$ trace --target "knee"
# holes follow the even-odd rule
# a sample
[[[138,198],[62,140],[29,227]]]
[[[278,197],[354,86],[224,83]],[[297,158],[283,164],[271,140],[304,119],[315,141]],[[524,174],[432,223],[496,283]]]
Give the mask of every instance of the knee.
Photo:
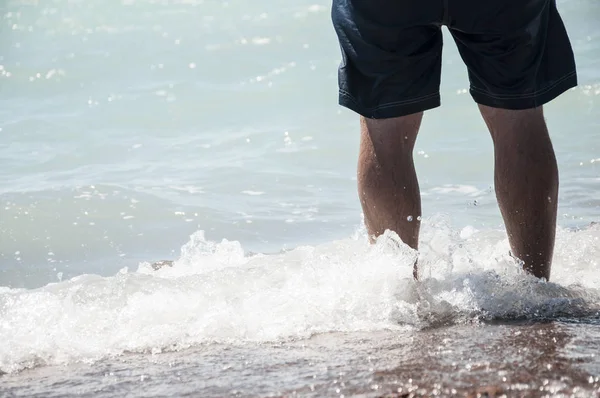
[[[394,118],[382,119],[372,119],[361,117],[361,131],[362,139],[368,141],[373,147],[375,153],[379,156],[404,157],[411,155],[414,147],[422,118],[423,112]]]
[[[480,105],[480,110],[483,118],[490,132],[495,143],[515,140],[546,139],[547,134],[547,130],[542,107],[516,110],[496,108]]]
[[[488,123],[503,123],[503,124],[523,121],[542,120],[544,119],[543,108],[542,106],[533,108],[521,109],[514,109],[496,108],[483,105],[479,105],[480,112],[487,124]]]

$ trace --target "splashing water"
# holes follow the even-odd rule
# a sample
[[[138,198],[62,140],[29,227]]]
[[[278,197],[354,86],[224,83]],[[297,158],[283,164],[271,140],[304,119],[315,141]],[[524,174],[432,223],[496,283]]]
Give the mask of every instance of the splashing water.
[[[424,223],[419,263],[422,277],[418,283],[412,279],[412,267],[418,254],[402,243],[394,233],[386,233],[372,246],[363,235],[315,246],[305,246],[274,254],[246,254],[240,243],[224,240],[219,243],[206,240],[202,231],[195,233],[181,249],[181,255],[172,265],[155,270],[150,263],[142,263],[134,273],[124,269],[112,277],[84,275],[33,290],[1,288],[0,293],[0,341],[0,371],[11,372],[40,365],[93,360],[126,352],[158,352],[214,342],[229,344],[281,341],[306,338],[318,333],[421,329],[446,324],[458,324],[504,319],[543,319],[596,317],[600,297],[595,267],[600,229],[596,225],[581,231],[559,230],[552,282],[540,281],[523,273],[509,255],[505,235],[500,231],[477,231],[472,228],[454,231],[443,222]]]

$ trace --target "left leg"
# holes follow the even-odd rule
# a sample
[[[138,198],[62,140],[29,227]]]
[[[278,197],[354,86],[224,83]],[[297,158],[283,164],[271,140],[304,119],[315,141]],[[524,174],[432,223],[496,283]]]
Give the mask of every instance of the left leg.
[[[338,69],[339,103],[361,115],[361,133],[358,166],[358,191],[371,241],[387,229],[396,232],[405,244],[417,250],[421,210],[419,188],[413,162],[413,149],[424,111],[440,106],[439,90],[441,73],[442,37],[440,26],[442,22],[443,8],[440,0],[423,0],[416,2],[412,0],[333,0],[332,19],[342,51],[342,60]]]
[[[395,231],[404,243],[417,250],[421,210],[421,204],[419,188],[413,160],[413,150],[423,114],[419,113],[391,119],[368,119],[361,116],[360,152],[358,162],[358,191],[369,235],[372,240],[387,230]]]

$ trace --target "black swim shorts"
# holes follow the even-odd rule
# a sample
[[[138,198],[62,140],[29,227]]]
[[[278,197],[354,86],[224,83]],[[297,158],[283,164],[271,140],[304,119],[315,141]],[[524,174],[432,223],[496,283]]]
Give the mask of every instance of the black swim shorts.
[[[541,106],[577,84],[576,67],[571,44],[554,0],[333,0],[332,19],[342,51],[342,59],[338,74],[340,104],[368,118],[384,118],[397,117],[430,109],[441,105],[439,93],[442,49],[442,25],[447,26],[468,69],[471,95],[477,103],[493,107],[509,109],[524,109]]]

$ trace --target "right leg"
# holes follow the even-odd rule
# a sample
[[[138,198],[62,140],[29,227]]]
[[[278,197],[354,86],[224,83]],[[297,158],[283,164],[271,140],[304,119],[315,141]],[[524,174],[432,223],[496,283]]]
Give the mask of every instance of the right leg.
[[[558,184],[558,174],[555,156],[543,116],[542,106],[578,84],[574,56],[566,30],[556,7],[556,0],[461,0],[451,10],[449,29],[454,37],[461,55],[468,67],[471,95],[478,104],[494,141],[496,194],[514,255],[524,262],[524,269],[537,277],[549,279],[555,234]]]
[[[559,182],[557,165],[553,148],[544,119],[542,107],[523,110],[507,110],[480,105],[480,110],[491,134],[494,144],[495,166],[494,177],[497,200],[504,220],[513,255],[523,262],[524,269],[539,278],[549,279],[554,246]]]

